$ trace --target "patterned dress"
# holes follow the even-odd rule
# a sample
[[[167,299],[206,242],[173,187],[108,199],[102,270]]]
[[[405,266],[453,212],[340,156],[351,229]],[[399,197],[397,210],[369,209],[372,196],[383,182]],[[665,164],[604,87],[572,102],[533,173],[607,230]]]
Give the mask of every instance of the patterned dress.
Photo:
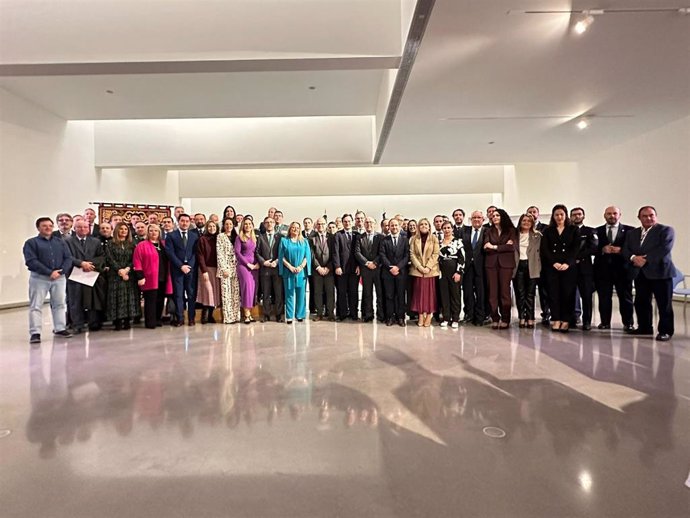
[[[218,235],[216,244],[217,248],[218,269],[217,275],[220,279],[223,316],[224,323],[229,324],[240,321],[240,289],[237,274],[237,260],[231,238],[222,232]],[[230,270],[230,274],[227,278],[223,276],[223,271]]]
[[[140,294],[136,284],[132,261],[134,248],[128,244],[116,244],[109,240],[105,246],[106,265],[109,269],[107,273],[108,284],[107,305],[107,310],[106,314],[107,320],[130,319],[141,315]],[[129,281],[124,281],[118,274],[118,270],[130,267]]]

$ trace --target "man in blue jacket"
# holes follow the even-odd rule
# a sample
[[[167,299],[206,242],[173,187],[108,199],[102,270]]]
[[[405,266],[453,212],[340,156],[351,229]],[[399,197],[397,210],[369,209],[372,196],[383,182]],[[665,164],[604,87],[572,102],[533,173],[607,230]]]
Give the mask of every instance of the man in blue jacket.
[[[674,242],[674,231],[672,227],[657,223],[657,213],[653,206],[642,206],[637,213],[642,226],[628,233],[623,249],[623,256],[631,263],[636,292],[634,302],[635,311],[638,322],[638,328],[631,331],[633,335],[653,335],[652,308],[652,295],[656,300],[659,313],[658,333],[656,339],[662,341],[670,340],[674,332],[674,318],[672,304],[673,287],[672,279],[676,271],[671,254]]]
[[[37,236],[27,240],[23,247],[25,263],[30,272],[29,285],[29,296],[30,308],[29,312],[30,344],[40,344],[41,340],[42,320],[42,307],[48,293],[50,296],[50,303],[54,330],[54,334],[67,338],[73,336],[66,328],[66,276],[70,273],[72,262],[72,257],[68,247],[64,240],[53,236],[53,220],[47,216],[36,219],[36,227],[39,232]]]
[[[186,214],[181,214],[178,219],[178,229],[168,234],[165,246],[166,252],[170,260],[171,265],[170,269],[173,288],[173,293],[177,315],[177,320],[170,323],[174,326],[181,326],[184,321],[185,300],[186,301],[189,326],[195,326],[195,311],[197,284],[197,267],[196,252],[199,235],[196,231],[190,230],[191,217]]]

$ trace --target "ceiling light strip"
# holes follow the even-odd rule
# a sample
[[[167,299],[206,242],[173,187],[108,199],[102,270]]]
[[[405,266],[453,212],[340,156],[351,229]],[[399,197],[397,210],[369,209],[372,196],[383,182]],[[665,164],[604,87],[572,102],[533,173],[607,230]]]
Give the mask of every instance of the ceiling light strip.
[[[402,57],[401,64],[398,71],[387,109],[374,157],[373,164],[379,164],[390,134],[409,78],[420,46],[436,0],[418,0],[415,10]]]
[[[643,14],[648,13],[683,12],[681,11],[685,8],[642,8],[632,9],[615,8],[613,9],[594,9],[564,10],[545,10],[509,11],[509,14],[517,13],[518,14],[583,14],[594,11],[598,14],[637,13]]]

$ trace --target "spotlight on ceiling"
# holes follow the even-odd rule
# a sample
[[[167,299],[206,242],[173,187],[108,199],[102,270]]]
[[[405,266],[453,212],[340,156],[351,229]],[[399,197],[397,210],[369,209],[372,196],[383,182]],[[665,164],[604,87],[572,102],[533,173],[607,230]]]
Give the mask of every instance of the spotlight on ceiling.
[[[580,131],[584,130],[588,128],[590,124],[590,122],[588,118],[582,118],[577,121],[576,126]]]
[[[574,25],[573,29],[575,33],[579,35],[583,34],[587,31],[594,21],[594,16],[604,14],[604,10],[585,10],[581,12],[582,18]]]

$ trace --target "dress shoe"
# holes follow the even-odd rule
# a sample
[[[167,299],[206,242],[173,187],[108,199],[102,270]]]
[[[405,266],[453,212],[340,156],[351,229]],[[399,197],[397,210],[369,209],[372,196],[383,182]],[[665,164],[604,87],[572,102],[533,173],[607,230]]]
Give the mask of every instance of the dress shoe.
[[[360,321],[360,319],[356,316],[351,316],[350,319],[354,322]]]
[[[40,344],[41,342],[41,338],[40,334],[33,334],[30,336],[30,340],[29,343],[32,344]]]
[[[337,322],[341,322],[345,319],[339,318],[341,317],[336,317],[335,320]]]
[[[395,323],[393,319],[390,319],[386,321],[386,326],[390,326],[389,327],[394,325],[394,323]]]
[[[582,330],[585,331],[590,331],[592,328],[593,327],[589,324],[583,324],[582,326]]]
[[[195,319],[194,321],[193,319],[188,321],[188,326],[191,327],[195,326]]]
[[[362,320],[364,323],[368,323],[373,321],[374,320],[373,317],[365,317],[367,318],[363,318]]]
[[[406,324],[405,319],[399,319],[398,321],[398,325],[401,327],[406,327]]]
[[[304,319],[300,318],[295,319],[300,323],[304,321]]]
[[[332,316],[331,316],[326,319],[330,322],[335,322],[336,320],[336,318]]]
[[[322,320],[322,317],[317,315],[313,317],[312,318],[311,320],[315,322],[318,322]]]
[[[182,325],[182,323],[178,320],[173,320],[175,321],[171,321],[170,325],[172,326],[170,327],[181,327]]]
[[[624,332],[629,333],[634,330],[634,326],[631,324],[627,325],[624,325]]]
[[[212,313],[210,313],[208,317],[208,323],[211,324],[215,324],[217,323]]]
[[[262,315],[261,319],[260,317],[260,322],[263,323],[264,323],[270,320],[270,318],[264,315]]]
[[[608,324],[600,323],[597,327],[597,329],[602,330],[610,330],[611,328],[612,327]],[[627,333],[627,325],[625,329]],[[632,329],[632,326],[629,327]]]
[[[286,324],[288,325],[292,325],[293,321],[289,319],[287,321],[286,319]]]
[[[671,339],[671,335],[667,333],[660,333],[656,335],[656,340],[659,341],[670,341]]]
[[[280,323],[284,322],[284,317],[281,315],[276,318],[276,322],[280,322]]]
[[[60,331],[53,333],[57,336],[59,336],[65,338],[69,338],[73,336],[71,332],[65,329],[65,330]]]

